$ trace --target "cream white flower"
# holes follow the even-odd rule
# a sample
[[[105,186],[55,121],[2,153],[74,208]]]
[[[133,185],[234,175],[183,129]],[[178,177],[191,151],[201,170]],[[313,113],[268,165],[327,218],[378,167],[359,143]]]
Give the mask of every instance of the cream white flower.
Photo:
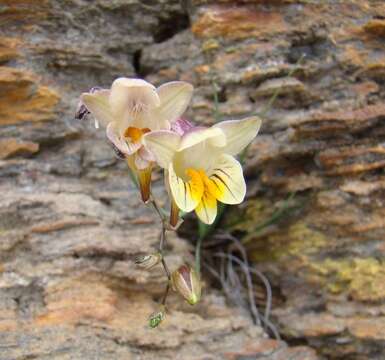
[[[97,89],[81,95],[81,102],[94,117],[97,125],[100,124],[105,127],[107,136],[117,149],[126,156],[129,166],[137,173],[141,187],[143,201],[147,200],[149,196],[149,186],[151,178],[151,170],[154,159],[152,155],[143,145],[142,141],[143,135],[155,130],[170,129],[172,124],[183,114],[189,104],[194,87],[187,82],[177,81],[166,83],[157,88],[145,80],[125,78],[121,77],[115,80],[112,84],[111,89]],[[80,113],[85,111],[84,107],[80,109]]]
[[[261,120],[254,116],[240,120],[232,120],[219,123],[209,128],[193,128],[182,135],[171,131],[155,131],[144,135],[143,140],[147,149],[151,151],[160,166],[167,170],[167,180],[173,200],[173,211],[177,208],[186,212],[194,210],[202,222],[210,225],[215,220],[217,213],[217,201],[227,204],[238,204],[243,201],[246,191],[246,186],[241,165],[234,157],[242,151],[254,138],[257,134],[261,124]],[[173,223],[176,217],[172,213],[171,218]]]

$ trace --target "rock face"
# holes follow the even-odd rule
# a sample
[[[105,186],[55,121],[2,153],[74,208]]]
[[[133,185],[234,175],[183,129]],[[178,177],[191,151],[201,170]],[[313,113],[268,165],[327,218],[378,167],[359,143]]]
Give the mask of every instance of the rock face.
[[[268,360],[361,359],[384,359],[385,330],[384,203],[385,129],[384,83],[385,75],[384,29],[385,7],[383,1],[261,1],[161,0],[144,2],[133,0],[0,0],[0,250],[0,359],[186,359],[230,359],[259,358]],[[219,111],[224,120],[263,111],[264,123],[261,133],[249,150],[246,168],[250,183],[248,201],[235,211],[230,208],[224,222],[241,237],[257,267],[265,272],[273,284],[275,297],[274,319],[282,335],[296,347],[268,339],[241,310],[229,307],[219,293],[206,287],[203,303],[192,309],[175,296],[170,297],[170,313],[160,330],[148,330],[146,321],[163,291],[164,278],[158,268],[149,272],[135,269],[132,259],[138,253],[153,250],[158,242],[158,225],[150,210],[142,206],[136,192],[130,185],[125,164],[116,159],[102,132],[72,119],[79,94],[94,85],[107,86],[119,75],[144,77],[155,83],[178,79],[191,81],[196,87],[193,103],[186,116],[204,125],[214,122],[213,86],[218,89]],[[169,236],[169,258],[175,266],[191,258],[191,245],[176,236]],[[275,89],[282,89],[273,107],[264,111]],[[230,220],[242,210],[241,222],[236,225]],[[162,180],[155,181],[155,192],[161,193]]]

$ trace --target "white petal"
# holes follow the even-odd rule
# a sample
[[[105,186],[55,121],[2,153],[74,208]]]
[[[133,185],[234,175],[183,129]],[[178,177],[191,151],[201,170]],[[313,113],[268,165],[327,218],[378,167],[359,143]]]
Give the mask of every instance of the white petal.
[[[128,116],[135,117],[147,112],[160,105],[160,100],[155,88],[152,84],[140,79],[118,78],[112,84],[109,98],[109,102],[112,110],[118,118],[125,118]]]
[[[144,145],[138,150],[139,155],[140,155],[143,159],[148,161],[149,162],[155,162],[156,160],[156,159],[150,151],[146,149]]]
[[[199,204],[196,208],[195,211],[200,220],[204,223],[209,225],[213,223],[217,215],[217,202],[214,196],[207,192],[205,192]]]
[[[226,136],[226,141],[225,152],[231,155],[235,155],[239,153],[254,139],[258,132],[260,128],[261,124],[261,119],[255,116],[247,118],[240,120],[236,120],[224,121],[213,126],[222,130]]]
[[[142,156],[140,149],[135,155],[135,165],[138,170],[143,170],[147,169],[150,165],[150,162]]]
[[[172,81],[164,84],[157,88],[157,92],[159,96],[160,100],[160,106],[156,110],[159,119],[166,120],[171,123],[177,120],[185,111],[190,102],[193,92],[193,86],[187,82],[179,81]]]
[[[169,184],[170,188],[173,198],[179,209],[180,209],[186,212],[189,212],[196,208],[200,202],[203,194],[204,186],[202,181],[199,176],[193,177],[190,181],[186,182],[182,179],[176,175],[172,163],[169,166]]]
[[[223,147],[226,143],[226,139],[224,133],[221,129],[212,127],[210,128],[194,128],[183,135],[178,152],[203,142],[207,140],[208,144],[212,146],[219,147]]]
[[[214,184],[215,188],[211,186],[211,193],[221,202],[227,204],[238,204],[243,201],[246,193],[246,184],[243,175],[242,165],[233,157],[223,153],[219,158],[217,163],[210,174],[209,178]]]
[[[108,90],[100,90],[94,93],[83,93],[81,96],[81,100],[86,107],[88,109],[98,122],[105,126],[110,122],[114,121],[114,117],[110,107],[108,99],[109,99],[109,95],[110,91]]]
[[[136,114],[134,119],[133,117],[132,127],[133,126],[141,128],[148,128],[153,131],[162,130],[170,130],[171,126],[169,122],[169,121],[166,120],[159,117],[157,110],[157,108],[153,108],[153,109],[147,112],[141,112],[140,114]]]
[[[127,155],[131,155],[133,154],[141,148],[142,144],[140,142],[132,143],[134,142],[129,142],[122,138],[121,137],[116,127],[116,122],[111,122],[113,123],[109,123],[106,129],[106,134],[108,139],[123,153]]]
[[[155,131],[148,133],[143,136],[143,143],[146,148],[152,153],[156,160],[159,165],[163,168],[168,169],[169,165],[172,161],[174,155],[176,151],[179,146],[181,140],[181,136],[174,132],[163,130],[159,131]]]

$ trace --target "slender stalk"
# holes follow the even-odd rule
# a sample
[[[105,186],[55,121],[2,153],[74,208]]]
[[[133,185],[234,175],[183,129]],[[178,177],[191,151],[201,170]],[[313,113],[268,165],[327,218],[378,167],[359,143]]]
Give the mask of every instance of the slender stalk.
[[[167,217],[162,213],[161,208],[157,203],[155,199],[151,193],[149,201],[155,211],[160,219],[162,228],[161,229],[159,246],[158,249],[161,256],[161,262],[165,273],[167,277],[167,283],[166,287],[161,303],[163,305],[165,305],[169,292],[170,287],[171,275],[170,271],[164,258],[164,248],[166,241],[166,229]]]
[[[166,221],[167,221],[167,219],[165,215],[163,213],[161,208],[157,203],[155,199],[151,193],[150,197],[149,202],[152,206],[158,215],[163,225]]]
[[[152,207],[160,219],[162,228],[161,229],[159,247],[159,252],[161,256],[161,262],[165,273],[167,277],[167,283],[166,287],[161,303],[163,305],[165,305],[169,292],[170,288],[171,274],[166,262],[164,258],[164,252],[163,254],[164,247],[166,240],[166,230],[167,216],[165,216],[164,211],[158,204],[152,193],[150,193],[149,203]],[[138,190],[139,188],[139,184],[137,179],[135,175],[130,167],[128,167],[129,171],[129,175],[133,183]]]
[[[165,306],[167,298],[170,288],[170,282],[168,281],[167,283],[165,292],[163,296],[161,304],[164,306]]]
[[[164,245],[166,241],[166,230],[164,221],[162,221],[162,227],[159,246],[159,251],[161,255],[162,259],[161,261],[165,272],[167,277],[169,281],[171,280],[171,276],[170,272],[163,255],[163,251]]]
[[[218,85],[216,83],[214,79],[212,81],[213,92],[214,102],[214,116],[215,122],[218,122],[220,118],[219,105],[219,104]]]
[[[199,236],[196,244],[195,251],[195,269],[198,275],[199,273],[200,275],[201,265],[201,248],[202,242],[205,236]]]

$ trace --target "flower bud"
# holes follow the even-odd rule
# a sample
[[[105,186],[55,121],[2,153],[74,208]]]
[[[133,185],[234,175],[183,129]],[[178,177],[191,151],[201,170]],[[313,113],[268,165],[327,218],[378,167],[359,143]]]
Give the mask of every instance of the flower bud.
[[[165,316],[165,307],[162,305],[159,309],[159,310],[150,315],[149,320],[149,326],[152,328],[156,328],[163,320]]]
[[[153,254],[147,254],[139,256],[135,259],[135,264],[140,267],[147,270],[152,268],[156,265],[161,262],[162,258],[162,257],[160,253],[155,253]]]
[[[171,277],[172,285],[175,291],[179,292],[187,301],[190,305],[194,305],[200,300],[201,294],[201,285],[199,277],[195,271],[191,266],[183,265],[178,268],[178,270],[174,271]]]

